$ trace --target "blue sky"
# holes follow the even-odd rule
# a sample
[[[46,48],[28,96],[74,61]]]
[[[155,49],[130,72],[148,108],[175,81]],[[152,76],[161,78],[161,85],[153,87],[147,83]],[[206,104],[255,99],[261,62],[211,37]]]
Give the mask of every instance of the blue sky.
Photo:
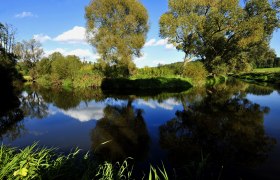
[[[66,55],[74,54],[86,59],[87,60],[91,59],[92,60],[96,59],[98,55],[91,46],[87,45],[84,40],[84,29],[86,22],[84,18],[84,7],[89,4],[90,0],[0,0],[0,22],[11,24],[17,29],[17,40],[20,41],[24,39],[27,40],[33,38],[40,40],[47,55],[55,51],[59,51]],[[160,63],[164,64],[183,60],[184,54],[175,49],[164,40],[159,38],[159,31],[158,22],[161,15],[168,10],[167,0],[141,0],[141,1],[147,9],[150,17],[150,31],[149,31],[146,44],[142,51],[144,55],[139,59],[134,59],[138,67],[149,66],[155,66]],[[278,56],[280,56],[280,31],[274,33],[271,45],[276,51]]]

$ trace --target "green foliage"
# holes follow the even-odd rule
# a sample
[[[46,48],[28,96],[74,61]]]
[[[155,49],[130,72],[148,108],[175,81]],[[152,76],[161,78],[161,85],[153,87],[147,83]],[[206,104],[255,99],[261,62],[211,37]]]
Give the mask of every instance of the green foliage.
[[[87,153],[81,157],[79,148],[77,149],[67,155],[57,154],[55,149],[42,148],[38,148],[36,143],[21,150],[19,150],[2,145],[0,147],[0,179],[17,179],[15,180],[24,179],[98,179],[102,180],[125,179],[134,179],[134,173],[132,163],[132,158],[128,158],[121,163],[117,162],[116,163],[106,162],[93,162],[89,153]],[[155,168],[151,166],[152,175],[149,176],[149,179],[154,178],[158,179],[162,176],[165,180],[169,178],[163,164],[163,168]]]
[[[40,76],[40,77],[36,79],[36,83],[37,83],[41,86],[47,87],[51,87],[52,85],[52,81],[50,75],[44,75]]]
[[[105,72],[112,72],[105,69],[108,67],[113,67],[113,69],[117,69],[117,75],[122,75],[116,77],[127,77],[132,74],[135,66],[132,61],[134,57],[141,57],[141,49],[144,45],[148,29],[148,13],[144,6],[138,0],[96,0],[90,2],[85,11],[86,11],[85,15],[87,22],[87,36],[88,40],[97,50],[101,57],[99,60]]]
[[[197,85],[205,83],[206,77],[208,76],[208,72],[205,67],[203,63],[199,61],[196,61],[192,62],[186,62],[184,65],[182,73],[183,77],[187,77],[192,79],[193,83]]]
[[[46,58],[41,59],[37,64],[36,62],[36,66],[35,68],[38,74],[40,75],[44,75],[51,74],[52,63],[50,59]]]
[[[62,87],[67,89],[72,88],[81,88],[96,87],[100,87],[103,77],[98,71],[94,69],[94,66],[90,64],[82,63],[78,57],[74,56],[68,56],[64,57],[61,53],[56,52],[52,54],[47,58],[44,58],[40,61],[36,63],[36,67],[35,70],[37,78],[36,81],[39,85],[46,87]]]
[[[100,73],[96,72],[84,73],[86,72],[81,71],[74,79],[73,83],[73,87],[76,88],[86,88],[93,87],[95,88],[100,87],[103,79],[103,77]]]
[[[256,73],[275,73],[279,72],[280,74],[280,68],[257,68],[259,69],[254,69],[253,72]]]
[[[110,180],[117,179],[115,180],[128,179],[132,179],[132,175],[133,167],[130,166],[128,162],[129,159],[124,161],[122,164],[121,164],[117,162],[114,166],[113,164],[108,162],[104,162],[103,164],[99,165],[97,173],[95,176],[96,179],[103,180]]]
[[[67,78],[67,79],[62,80],[62,87],[67,89],[71,89],[73,86],[72,80]]]
[[[70,78],[68,79],[73,79],[80,69],[82,65],[82,63],[77,56],[69,56],[65,57],[61,56],[56,56],[58,57],[52,58],[52,63],[51,65],[52,69],[52,73],[57,74],[60,80],[61,79],[65,79]]]
[[[22,76],[18,72],[16,68],[17,63],[15,54],[13,53],[14,49],[14,32],[9,25],[4,25],[0,22],[0,77],[1,87],[10,87],[6,89],[8,89],[11,87],[13,82],[22,80]],[[3,89],[5,88],[0,88]]]
[[[39,150],[37,147],[36,143],[31,146],[29,146],[22,150],[21,151],[1,145],[0,150],[0,179],[43,179],[54,178],[58,175],[65,173],[60,171],[64,170],[61,167],[65,166],[68,161],[74,159],[79,150],[77,150],[67,156],[57,155],[54,153],[54,149],[40,148]]]
[[[161,77],[161,78],[140,79],[131,80],[127,79],[120,79],[122,78],[116,79],[105,79],[102,83],[102,89],[107,90],[123,90],[121,91],[130,90],[154,90],[159,89],[168,91],[181,91],[186,90],[193,86],[191,84],[187,79],[171,78],[166,78]]]
[[[280,84],[280,74],[279,69],[274,69],[267,72],[263,69],[260,70],[256,72],[248,73],[244,73],[237,75],[233,75],[234,77],[242,79],[249,81],[258,82],[265,82],[275,84]]]
[[[170,179],[168,177],[168,175],[165,169],[164,164],[161,165],[163,166],[162,169],[160,167],[156,168],[154,168],[151,164],[150,168],[149,175],[148,179],[151,180],[166,180]]]
[[[148,78],[165,77],[169,77],[176,76],[174,72],[171,68],[164,66],[161,66],[157,67],[146,67],[139,69],[137,69],[136,73],[131,77],[134,78]]]
[[[205,0],[169,0],[169,10],[160,18],[160,34],[162,38],[168,38],[169,43],[172,43],[179,50],[183,51],[186,55],[186,59],[190,59],[194,56],[202,59],[207,69],[211,72],[219,73],[226,70],[225,67],[228,67],[227,71],[232,72],[236,71],[240,72],[250,70],[251,63],[260,59],[253,59],[254,54],[252,48],[259,49],[261,44],[268,44],[274,30],[279,27],[279,21],[277,18],[279,7],[267,0],[250,0],[246,1],[245,7],[240,6],[239,0],[229,0],[225,1],[215,0],[211,1]],[[217,66],[222,66],[222,68],[217,68]],[[265,52],[258,51],[264,54]]]
[[[37,76],[36,68],[35,67],[37,62],[41,59],[44,52],[42,48],[42,46],[40,42],[34,39],[30,39],[32,40],[26,41],[24,40],[22,43],[18,42],[15,46],[14,53],[17,57],[20,62],[22,63],[21,66],[20,66],[25,76],[26,71],[28,71],[28,73],[32,78],[33,80],[37,78],[36,76]]]

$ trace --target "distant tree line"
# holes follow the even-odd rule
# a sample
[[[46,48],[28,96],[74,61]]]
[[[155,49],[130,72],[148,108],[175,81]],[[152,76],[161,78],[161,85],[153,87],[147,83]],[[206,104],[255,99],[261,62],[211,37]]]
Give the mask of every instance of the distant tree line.
[[[83,87],[95,87],[100,85],[103,77],[108,78],[126,78],[131,77],[138,78],[168,76],[176,76],[190,78],[195,81],[203,81],[208,74],[216,75],[225,75],[229,73],[236,73],[249,71],[255,68],[280,66],[279,59],[269,45],[274,31],[280,27],[279,19],[280,5],[279,0],[245,0],[243,4],[238,0],[211,0],[169,0],[168,11],[160,17],[160,37],[165,38],[179,50],[185,53],[184,63],[172,64],[167,66],[163,65],[153,68],[148,67],[137,69],[132,59],[142,56],[141,50],[144,46],[149,28],[147,11],[141,2],[134,0],[96,0],[90,2],[85,11],[85,16],[87,23],[87,40],[101,56],[94,65],[81,62],[77,56],[64,56],[58,52],[43,58],[44,53],[40,43],[33,39],[16,43],[14,38],[15,32],[11,26],[0,24],[0,45],[2,66],[14,67],[31,81],[50,86]]]

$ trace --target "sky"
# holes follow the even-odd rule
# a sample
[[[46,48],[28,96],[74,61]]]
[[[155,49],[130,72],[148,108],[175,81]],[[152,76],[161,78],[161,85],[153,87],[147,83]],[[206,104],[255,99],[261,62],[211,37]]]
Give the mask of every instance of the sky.
[[[0,22],[13,25],[16,29],[16,37],[18,41],[27,40],[34,38],[41,42],[45,52],[45,56],[57,51],[65,55],[76,55],[85,60],[95,62],[99,56],[92,46],[88,45],[85,39],[85,29],[86,21],[84,17],[84,9],[90,2],[90,0],[0,0]],[[183,53],[176,50],[172,45],[168,44],[166,40],[159,37],[159,27],[158,23],[161,15],[168,10],[168,0],[140,0],[147,9],[150,17],[149,22],[150,28],[145,45],[142,51],[142,57],[134,59],[134,61],[138,67],[151,66],[156,66],[159,64],[166,64],[174,62],[183,61],[184,55]],[[279,57],[280,55],[280,29],[274,33],[271,43],[271,46],[276,52]]]

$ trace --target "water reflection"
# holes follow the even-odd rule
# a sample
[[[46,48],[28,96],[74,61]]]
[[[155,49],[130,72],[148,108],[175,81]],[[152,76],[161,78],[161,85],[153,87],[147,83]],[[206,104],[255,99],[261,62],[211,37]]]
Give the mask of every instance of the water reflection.
[[[250,165],[251,166],[264,162],[273,146],[276,143],[274,139],[269,137],[265,134],[264,123],[264,115],[269,112],[269,107],[262,107],[258,104],[252,102],[246,98],[246,92],[250,91],[252,93],[261,94],[270,92],[267,88],[262,89],[258,87],[249,85],[238,81],[231,81],[226,84],[222,84],[211,88],[207,88],[206,95],[201,101],[187,101],[183,111],[177,111],[175,117],[160,127],[160,143],[161,147],[167,150],[169,159],[173,167],[181,168],[187,165],[191,162],[201,162],[202,154],[209,155],[210,162],[221,168],[223,166],[227,168],[230,166]]]
[[[93,100],[97,101],[101,101],[104,100],[104,97],[101,90],[99,89],[95,90],[91,89],[79,90],[74,90],[54,89],[46,89],[41,87],[33,86],[29,88],[31,88],[33,92],[36,92],[40,94],[45,103],[51,103],[55,106],[59,108],[64,110],[68,110],[72,108],[76,108],[81,102],[83,102],[87,103]]]
[[[116,106],[108,105],[104,110],[104,117],[98,121],[95,128],[91,131],[92,147],[93,151],[100,157],[103,159],[113,161],[122,160],[128,157],[132,157],[138,160],[144,159],[147,155],[149,150],[149,145],[150,139],[146,125],[143,116],[143,111],[140,109],[135,109],[132,105],[133,100],[130,98],[125,106]]]
[[[20,108],[20,102],[14,91],[11,88],[10,91],[1,91],[0,96],[1,101],[0,102],[0,138],[1,140],[5,137],[11,140],[14,140],[20,136],[25,131],[24,126],[22,122],[21,121],[24,117],[23,111]],[[1,88],[4,89],[5,87]]]
[[[69,150],[77,146],[85,150],[91,150],[104,160],[119,161],[132,156],[138,162],[142,163],[157,162],[168,159],[165,163],[167,167],[174,167],[178,173],[192,162],[200,162],[202,153],[205,156],[209,155],[208,161],[215,172],[219,172],[222,165],[230,170],[234,167],[242,168],[257,165],[265,161],[269,152],[276,141],[266,135],[264,124],[264,116],[269,114],[270,109],[255,103],[256,98],[268,100],[264,103],[270,106],[275,118],[275,106],[280,105],[275,98],[279,97],[274,88],[240,82],[241,81],[230,80],[223,84],[208,88],[196,87],[181,93],[172,93],[127,95],[121,94],[116,95],[104,94],[99,90],[91,90],[93,89],[68,91],[60,89],[47,89],[36,87],[26,88],[24,92],[8,96],[4,92],[0,94],[8,100],[1,101],[0,114],[0,138],[4,139],[3,142],[19,147],[29,145],[38,140],[42,145],[59,147],[64,150]],[[13,142],[6,140],[5,138],[12,140]]]

